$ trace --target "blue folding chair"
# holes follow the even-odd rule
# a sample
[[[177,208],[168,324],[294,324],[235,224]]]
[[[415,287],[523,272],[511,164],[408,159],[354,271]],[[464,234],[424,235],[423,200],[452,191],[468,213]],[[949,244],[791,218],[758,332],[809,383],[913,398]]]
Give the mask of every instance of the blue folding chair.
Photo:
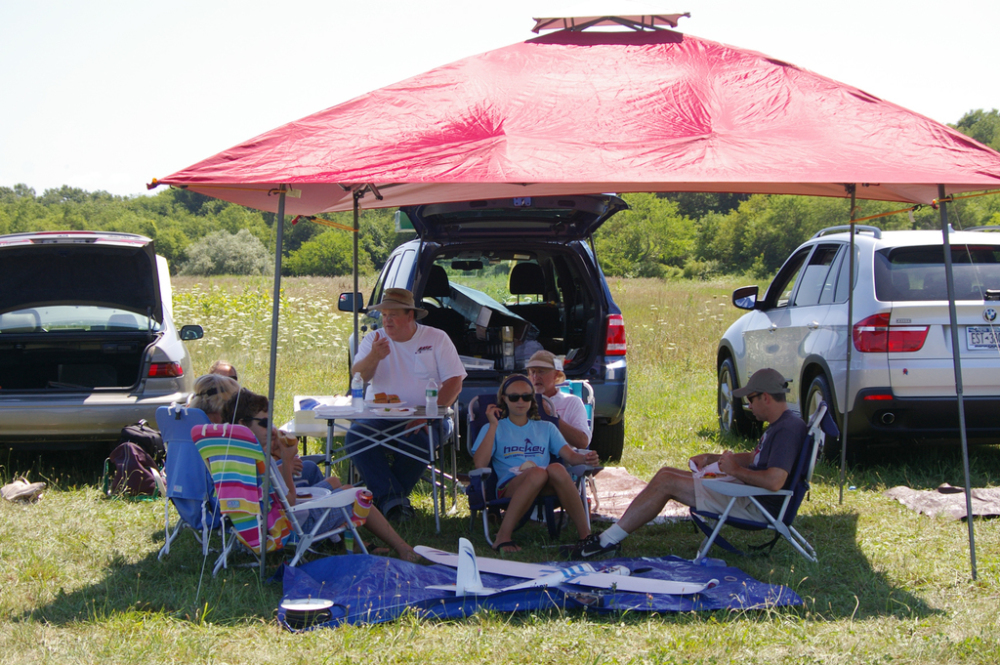
[[[166,448],[165,474],[167,483],[165,509],[165,543],[158,555],[159,560],[169,553],[171,544],[183,529],[190,528],[202,546],[203,556],[208,554],[210,533],[220,527],[221,521],[210,474],[192,439],[192,427],[210,424],[208,417],[202,410],[174,404],[168,407],[158,407],[156,414],[156,421]],[[169,512],[172,503],[178,514],[178,519],[171,529]]]
[[[827,436],[834,438],[839,437],[839,430],[825,402],[821,402],[818,409],[809,420],[807,432],[792,475],[795,480],[789,489],[773,491],[754,486],[720,480],[705,480],[704,486],[731,499],[722,515],[692,508],[690,512],[693,523],[707,535],[694,561],[704,560],[711,546],[716,543],[728,551],[743,555],[747,555],[720,536],[721,529],[727,524],[743,530],[758,530],[769,529],[776,532],[774,537],[768,542],[747,549],[756,552],[765,551],[769,553],[780,538],[787,540],[799,553],[812,562],[817,562],[816,552],[808,542],[792,525],[802,501],[809,489],[814,468]],[[738,497],[748,497],[759,509],[766,521],[756,521],[728,516]],[[757,500],[761,497],[782,497],[783,501],[777,515],[773,515]],[[714,529],[709,528],[708,521],[715,521]]]
[[[496,494],[497,477],[492,468],[473,469],[469,474],[470,483],[466,490],[470,512],[470,532],[473,528],[477,515],[481,515],[485,539],[492,548],[493,540],[490,534],[489,516],[493,514],[499,517],[511,501],[507,498],[498,498]],[[556,509],[561,508],[558,498],[554,495],[540,495],[536,500],[534,505],[521,519],[516,528],[519,529],[535,515],[540,513],[547,527],[550,537],[554,539],[559,537],[564,520],[562,514],[556,515]],[[473,398],[468,405],[467,422],[467,445],[471,448],[482,428],[487,426],[486,407],[497,402],[494,395],[481,395]],[[592,468],[584,465],[566,466],[577,482],[585,508],[587,507],[585,476]],[[558,417],[547,415],[544,406],[544,397],[537,395],[540,417],[558,426]],[[555,460],[551,463],[562,463]]]

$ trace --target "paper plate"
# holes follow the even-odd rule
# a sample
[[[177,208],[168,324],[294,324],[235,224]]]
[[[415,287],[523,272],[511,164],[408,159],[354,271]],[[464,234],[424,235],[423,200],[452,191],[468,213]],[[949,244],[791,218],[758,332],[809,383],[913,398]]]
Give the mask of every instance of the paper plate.
[[[407,415],[415,413],[416,409],[411,407],[400,407],[394,406],[390,407],[386,407],[379,405],[370,409],[373,414],[388,415]]]
[[[319,498],[331,494],[332,490],[321,487],[304,487],[302,488],[296,488],[295,492],[297,499],[309,500]]]
[[[298,612],[315,612],[331,608],[334,603],[329,600],[317,598],[300,598],[298,599],[289,599],[281,602],[281,607],[287,611]]]
[[[378,403],[371,401],[366,400],[365,403],[366,407],[373,408],[402,408],[407,406],[407,402],[401,401],[402,402],[384,403]]]

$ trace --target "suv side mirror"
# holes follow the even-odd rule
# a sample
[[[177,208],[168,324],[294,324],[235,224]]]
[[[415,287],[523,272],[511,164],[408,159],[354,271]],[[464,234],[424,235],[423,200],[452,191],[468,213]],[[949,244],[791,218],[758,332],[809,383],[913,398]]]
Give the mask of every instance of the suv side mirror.
[[[339,311],[350,312],[354,312],[355,302],[357,302],[358,312],[364,312],[364,298],[362,292],[353,293],[347,292],[339,295],[338,306]]]
[[[184,341],[190,341],[203,338],[204,331],[201,325],[183,325],[180,331],[180,338]]]
[[[756,308],[759,289],[757,285],[738,288],[732,293],[732,301],[734,306],[740,309],[748,310],[752,310]]]

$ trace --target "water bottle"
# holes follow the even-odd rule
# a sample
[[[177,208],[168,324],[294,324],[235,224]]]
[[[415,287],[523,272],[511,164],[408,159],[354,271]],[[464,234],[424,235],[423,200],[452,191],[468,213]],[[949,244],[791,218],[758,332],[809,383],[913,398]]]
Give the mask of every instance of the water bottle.
[[[436,417],[438,414],[438,385],[435,379],[431,377],[428,382],[425,393],[426,401],[425,414],[430,417]]]
[[[352,404],[354,412],[363,412],[364,408],[364,398],[363,394],[364,386],[364,382],[360,374],[361,373],[355,373],[351,384]]]
[[[349,529],[344,532],[344,536],[345,550],[346,554],[354,554],[354,539],[353,532]]]

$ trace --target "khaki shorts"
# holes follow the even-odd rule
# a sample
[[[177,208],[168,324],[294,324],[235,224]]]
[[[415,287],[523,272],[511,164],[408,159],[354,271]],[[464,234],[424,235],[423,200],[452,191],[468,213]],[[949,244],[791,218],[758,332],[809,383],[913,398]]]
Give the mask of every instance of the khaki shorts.
[[[720,515],[724,512],[732,497],[720,494],[703,486],[701,478],[694,478],[694,484],[696,499],[696,509],[700,511],[715,513]],[[736,497],[735,503],[728,516],[759,522],[763,522],[767,520],[756,505],[747,497]]]

